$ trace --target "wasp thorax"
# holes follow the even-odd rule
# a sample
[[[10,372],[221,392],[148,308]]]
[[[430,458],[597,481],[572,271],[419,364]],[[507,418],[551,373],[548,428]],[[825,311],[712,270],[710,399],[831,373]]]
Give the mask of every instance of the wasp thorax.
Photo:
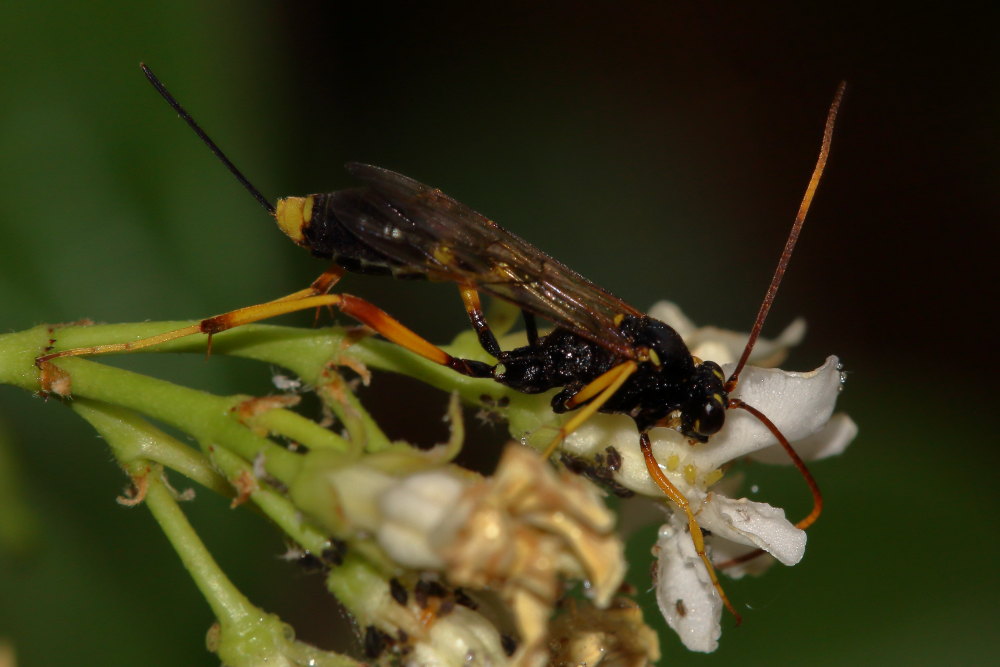
[[[690,372],[691,364],[691,356],[680,335],[673,329],[661,321],[648,317],[638,317],[624,316],[619,326],[636,348],[644,350],[648,361],[656,367],[669,373],[676,372],[686,374]]]
[[[281,199],[277,202],[275,217],[279,228],[298,245],[303,246],[307,245],[305,238],[304,229],[311,222],[313,203],[313,196],[307,197],[289,197]]]

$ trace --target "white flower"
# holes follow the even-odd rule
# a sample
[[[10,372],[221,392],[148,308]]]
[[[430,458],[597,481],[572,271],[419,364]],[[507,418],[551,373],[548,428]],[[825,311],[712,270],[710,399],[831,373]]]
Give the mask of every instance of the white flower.
[[[473,482],[469,479],[455,475],[452,468],[441,468],[413,474],[403,478],[384,492],[378,501],[382,519],[378,525],[378,540],[389,556],[399,564],[416,569],[444,569],[445,560],[436,552],[429,539],[431,532],[445,520],[453,518],[458,500]]]
[[[658,540],[653,550],[657,558],[654,580],[658,604],[669,625],[679,636],[683,644],[691,651],[712,652],[717,647],[721,629],[719,622],[723,606],[722,601],[715,589],[687,531],[686,521],[678,514],[674,514],[667,523],[660,528]]]
[[[525,665],[546,664],[548,652],[544,642],[554,606],[563,593],[562,578],[567,577],[587,581],[587,593],[598,607],[606,607],[621,583],[625,570],[623,546],[614,530],[614,515],[606,508],[596,488],[569,472],[557,472],[533,450],[514,444],[507,447],[493,477],[483,479],[457,478],[445,468],[412,474],[386,490],[379,502],[383,520],[377,532],[379,543],[396,562],[411,568],[434,568],[444,571],[451,585],[496,591],[511,611],[521,642],[513,663]]]
[[[313,449],[289,492],[301,509],[341,534],[351,533],[354,550],[328,577],[328,585],[361,623],[389,636],[392,648],[406,665],[503,664],[531,667],[548,665],[550,650],[545,641],[556,605],[565,593],[565,580],[583,581],[585,593],[595,608],[606,609],[621,585],[626,569],[623,544],[615,529],[615,515],[604,504],[603,494],[594,485],[565,470],[558,470],[532,449],[513,443],[507,447],[493,475],[486,478],[447,462],[448,447],[423,452],[400,446],[356,460]],[[499,631],[486,616],[461,606],[454,587],[483,592],[502,607],[503,626],[516,630],[517,646],[509,660]],[[437,572],[428,579],[439,583],[445,597],[433,603],[402,592],[403,582]],[[626,617],[617,606],[608,613],[619,620]],[[396,575],[395,594],[386,578]]]
[[[418,605],[395,602],[381,573],[373,576],[384,590],[380,596],[367,596],[351,608],[360,619],[392,635],[396,627],[408,638],[411,664],[428,665],[473,657],[480,664],[544,665],[557,653],[590,663],[597,654],[628,656],[631,665],[657,652],[654,642],[621,643],[622,624],[645,625],[611,603],[624,575],[623,551],[611,514],[592,485],[566,470],[558,473],[531,448],[508,447],[493,477],[485,478],[448,463],[450,454],[393,449],[349,462],[335,456],[328,466],[317,466],[291,489],[299,504],[326,525],[355,531],[358,541],[376,549],[410,577],[436,571],[443,585],[485,592],[504,605],[520,642],[508,661],[497,631],[486,617],[473,613],[479,625],[459,621],[468,611],[439,616]],[[700,526],[708,532],[707,553],[718,564],[759,549],[788,566],[803,558],[806,536],[779,508],[731,495],[730,484],[718,484],[729,461],[749,458],[767,462],[787,462],[787,456],[770,430],[749,412],[729,409],[724,427],[706,443],[695,443],[673,429],[655,428],[650,431],[652,453],[666,478],[687,500]],[[796,373],[748,365],[732,395],[766,415],[806,461],[842,452],[858,430],[848,416],[832,414],[843,380],[837,358],[831,357],[815,371]],[[723,601],[702,556],[696,552],[686,515],[674,508],[657,539],[656,594],[663,616],[691,651],[711,652],[718,646]],[[579,461],[572,467],[667,504],[662,491],[649,475],[634,421],[629,416],[597,414],[567,436],[561,450]],[[661,304],[651,314],[672,326],[685,338],[693,355],[718,362],[729,373],[742,349],[745,335],[692,325],[674,306]],[[513,433],[546,439],[552,413],[537,397],[513,394],[509,415]],[[776,364],[802,335],[804,325],[797,321],[775,340],[759,340],[750,362]],[[585,580],[593,613],[565,612],[551,620],[567,579]],[[773,559],[761,558],[724,570],[734,576],[758,571]]]
[[[449,667],[453,665],[482,665],[486,667],[501,667],[510,663],[503,649],[501,641],[494,625],[477,612],[457,605],[452,611],[428,624],[426,635],[413,643],[412,652],[400,661],[407,667]]]
[[[493,619],[459,602],[454,592],[434,579],[424,579],[413,574],[399,573],[402,578],[386,581],[384,572],[360,555],[348,553],[343,562],[329,573],[327,584],[329,589],[350,609],[354,619],[364,629],[366,650],[373,657],[381,657],[377,664],[399,664],[408,667],[446,667],[465,664],[501,667],[509,663],[502,639]]]
[[[733,460],[747,457],[770,462],[789,458],[768,429],[754,416],[743,410],[728,410],[724,428],[703,444],[693,444],[677,431],[658,427],[650,432],[652,450],[659,465],[672,484],[687,498],[701,526],[712,533],[710,540],[717,563],[759,547],[784,564],[794,566],[803,556],[807,536],[786,518],[783,510],[745,499],[734,500],[709,489],[722,478],[722,466]],[[841,452],[856,434],[857,428],[847,415],[833,415],[834,404],[843,384],[838,358],[830,356],[817,370],[801,373],[747,366],[733,395],[769,417],[805,460],[820,458]],[[690,650],[709,652],[717,648],[722,604],[692,543],[683,515],[676,513],[661,530],[656,549],[659,555],[657,598],[667,621]],[[614,447],[622,462],[613,475],[614,481],[637,493],[662,499],[663,494],[650,477],[638,445],[638,431],[630,418],[620,415],[597,415],[567,437],[562,450],[590,460],[607,455],[608,447]],[[691,346],[692,355],[720,362],[725,373],[731,372],[736,357],[741,352],[746,336],[710,328],[696,329],[672,304],[659,304],[650,314],[674,326]],[[754,351],[772,360],[783,358],[785,347],[802,336],[803,324],[796,322],[775,341],[759,341]],[[752,564],[743,564],[728,574],[740,575],[751,570]]]

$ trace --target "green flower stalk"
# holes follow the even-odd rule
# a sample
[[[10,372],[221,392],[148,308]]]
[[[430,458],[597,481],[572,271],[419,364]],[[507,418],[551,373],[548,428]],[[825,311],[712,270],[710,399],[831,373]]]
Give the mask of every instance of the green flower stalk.
[[[604,657],[615,664],[647,664],[660,658],[659,641],[635,604],[620,594],[626,567],[623,544],[602,491],[579,472],[617,493],[648,495],[667,511],[657,544],[657,595],[666,620],[692,651],[712,651],[717,644],[721,606],[680,520],[644,469],[634,422],[625,416],[597,415],[564,439],[559,469],[538,455],[566,418],[552,414],[549,395],[524,395],[490,380],[465,377],[396,346],[346,328],[301,329],[253,324],[214,335],[211,354],[246,357],[293,373],[278,383],[289,391],[270,396],[219,396],[83,358],[62,358],[36,366],[35,361],[55,340],[60,349],[139,339],[192,324],[184,321],[119,325],[43,327],[0,336],[0,382],[60,399],[100,433],[133,484],[122,504],[147,506],[216,617],[207,645],[228,665],[354,665],[359,657],[318,650],[297,641],[287,623],[252,604],[225,575],[186,518],[168,478],[181,477],[267,517],[299,553],[311,555],[326,567],[326,587],[354,618],[369,661],[411,665],[596,663]],[[760,548],[788,566],[802,559],[806,536],[785,518],[783,510],[743,499],[729,499],[717,485],[730,459],[768,455],[775,443],[769,432],[735,414],[711,443],[692,447],[673,429],[653,429],[652,446],[665,475],[686,495],[713,536],[709,545],[718,563]],[[745,399],[768,414],[806,458],[817,458],[842,451],[857,431],[848,417],[832,413],[842,377],[835,359],[807,374],[748,368],[739,387]],[[353,393],[349,375],[369,381],[371,371],[399,372],[451,393],[449,441],[425,451],[389,439]],[[489,410],[506,421],[517,444],[508,444],[494,473],[486,477],[453,463],[466,442],[460,403]],[[674,306],[662,305],[655,315],[681,332],[696,355],[727,361],[742,344],[737,334],[693,327]],[[757,354],[774,363],[802,333],[798,324],[780,338],[758,344]],[[188,336],[142,351],[159,353],[204,352],[205,339]],[[490,361],[469,331],[445,349],[458,357]],[[294,409],[303,390],[315,392],[327,417],[317,422]],[[735,575],[759,572],[766,559],[733,566]],[[186,443],[153,425],[164,424],[191,437]],[[584,582],[579,599],[566,600],[572,582]],[[516,334],[500,340],[505,349],[519,342]]]

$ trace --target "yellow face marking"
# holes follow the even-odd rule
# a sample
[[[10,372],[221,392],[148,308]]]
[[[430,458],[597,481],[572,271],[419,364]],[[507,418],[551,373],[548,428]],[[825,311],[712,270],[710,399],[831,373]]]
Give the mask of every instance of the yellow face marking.
[[[723,404],[723,400],[720,394],[716,393],[715,392],[712,396],[712,397],[714,401],[721,405]]]
[[[648,352],[649,359],[656,367],[660,367],[662,364],[658,354],[654,349],[649,349]]]
[[[724,381],[725,377],[723,373],[722,373],[720,369],[713,369],[713,373],[720,381]]]
[[[621,325],[624,319],[625,315],[620,313],[615,315],[613,321],[616,327]]]

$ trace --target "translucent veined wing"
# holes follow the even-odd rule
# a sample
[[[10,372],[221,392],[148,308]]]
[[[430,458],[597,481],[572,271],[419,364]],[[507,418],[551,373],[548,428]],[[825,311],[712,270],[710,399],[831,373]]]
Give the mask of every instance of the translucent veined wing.
[[[635,350],[618,329],[615,320],[620,315],[642,316],[639,311],[494,222],[441,192],[406,176],[379,167],[349,162],[347,170],[366,183],[367,187],[334,193],[330,204],[340,223],[361,241],[409,268],[426,273],[429,278],[468,284],[519,306],[597,343],[625,357],[635,357]]]

